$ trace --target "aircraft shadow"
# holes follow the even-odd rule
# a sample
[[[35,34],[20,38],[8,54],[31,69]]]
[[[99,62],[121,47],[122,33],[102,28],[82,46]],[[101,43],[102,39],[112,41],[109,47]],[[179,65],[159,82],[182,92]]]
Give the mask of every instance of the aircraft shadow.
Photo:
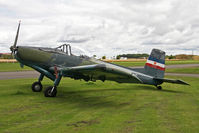
[[[85,90],[72,91],[62,92],[65,93],[78,93],[76,92],[80,93],[84,93],[97,92],[113,91],[124,91],[133,90],[131,91],[136,90],[142,90],[157,91],[162,92],[177,93],[185,93],[181,91],[169,90],[164,89],[164,88],[161,90],[156,89],[156,87],[150,86],[138,86],[135,88],[122,88],[120,89],[116,88],[118,89],[113,88],[109,89],[97,89],[91,90],[93,89]],[[65,87],[62,87],[62,89],[65,89]]]
[[[182,91],[169,90],[165,88],[164,88],[161,90],[156,89],[156,87],[150,86],[141,86],[138,88],[135,89],[138,90],[145,90],[156,91],[163,92],[176,93],[186,93]]]
[[[167,90],[163,88],[163,90],[158,90],[153,86],[137,85],[130,88],[112,88],[108,89],[104,88],[92,89],[92,88],[85,90],[72,90],[72,88],[62,87],[60,86],[58,89],[58,93],[57,97],[52,100],[56,103],[68,103],[73,104],[79,108],[117,108],[115,109],[120,108],[130,105],[128,104],[122,102],[124,101],[118,102],[111,98],[113,96],[117,96],[118,94],[113,92],[124,91],[132,91],[132,95],[134,91],[144,90],[151,91],[157,91],[160,93],[184,93],[184,92],[172,90]],[[24,93],[23,90],[18,89],[20,90],[13,94],[16,95],[31,95],[32,92],[30,93],[26,91]],[[31,92],[30,86],[26,84],[27,85],[23,85],[17,86],[20,88],[26,88],[30,90]],[[99,93],[101,92],[111,92],[109,93],[105,93],[102,95],[91,95],[88,93]],[[49,85],[44,85],[44,89],[47,86]],[[69,89],[71,90],[66,90]]]
[[[84,108],[121,108],[128,105],[129,104],[121,104],[122,100],[121,102],[115,101],[109,97],[117,95],[117,94],[112,91],[127,91],[132,90],[132,94],[134,90],[144,90],[155,91],[159,91],[160,93],[164,92],[163,93],[167,92],[168,93],[183,93],[185,92],[170,90],[157,90],[155,87],[151,86],[138,86],[135,88],[125,88],[117,89],[112,88],[110,89],[97,89],[91,90],[93,89],[86,90],[68,91],[61,91],[67,89],[66,87],[60,87],[58,91],[60,91],[55,99],[62,103],[67,102],[75,104],[79,107]],[[106,92],[107,92],[110,91],[110,94],[105,94],[101,96],[95,96],[87,95],[87,93]]]

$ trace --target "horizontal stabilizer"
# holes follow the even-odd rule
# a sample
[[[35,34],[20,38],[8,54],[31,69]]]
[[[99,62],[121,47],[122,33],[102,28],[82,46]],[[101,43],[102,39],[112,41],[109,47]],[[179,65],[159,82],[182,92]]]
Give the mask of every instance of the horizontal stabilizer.
[[[178,84],[189,85],[189,84],[181,80],[167,79],[163,78],[165,79],[158,78],[154,78],[154,80],[158,80],[156,81],[164,83],[162,82],[164,82]]]

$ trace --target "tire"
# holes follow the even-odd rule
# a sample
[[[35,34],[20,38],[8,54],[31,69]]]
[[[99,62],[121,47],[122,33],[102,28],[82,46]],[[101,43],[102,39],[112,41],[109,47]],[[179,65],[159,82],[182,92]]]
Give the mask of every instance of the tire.
[[[56,86],[54,89],[53,88],[53,86],[50,86],[46,88],[44,92],[44,96],[47,97],[56,97],[57,91]],[[52,93],[51,91],[53,89],[53,91]]]
[[[43,87],[41,83],[42,82],[34,82],[32,85],[32,91],[35,92],[41,92]]]
[[[162,87],[161,86],[157,86],[158,91],[159,90],[162,90]]]

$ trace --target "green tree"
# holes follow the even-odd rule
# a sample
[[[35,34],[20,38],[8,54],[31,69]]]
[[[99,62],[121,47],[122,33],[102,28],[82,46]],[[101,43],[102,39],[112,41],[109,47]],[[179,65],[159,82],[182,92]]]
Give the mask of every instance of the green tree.
[[[119,54],[118,56],[117,54],[116,59],[120,59],[121,58]]]
[[[169,58],[167,59],[175,59],[175,56],[171,55],[167,57]]]

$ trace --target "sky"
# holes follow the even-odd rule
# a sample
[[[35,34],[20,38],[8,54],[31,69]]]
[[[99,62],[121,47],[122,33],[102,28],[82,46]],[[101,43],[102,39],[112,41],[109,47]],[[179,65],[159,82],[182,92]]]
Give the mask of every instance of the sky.
[[[199,55],[199,7],[199,0],[0,0],[0,52],[10,52],[9,47],[13,45],[19,20],[21,20],[21,26],[20,33],[17,45],[30,46],[55,47],[65,43],[70,44],[75,49],[79,49],[89,56],[93,55],[102,56],[111,56],[128,53],[149,53],[154,47],[165,51],[168,55],[183,54],[192,54],[192,50],[195,54]]]

